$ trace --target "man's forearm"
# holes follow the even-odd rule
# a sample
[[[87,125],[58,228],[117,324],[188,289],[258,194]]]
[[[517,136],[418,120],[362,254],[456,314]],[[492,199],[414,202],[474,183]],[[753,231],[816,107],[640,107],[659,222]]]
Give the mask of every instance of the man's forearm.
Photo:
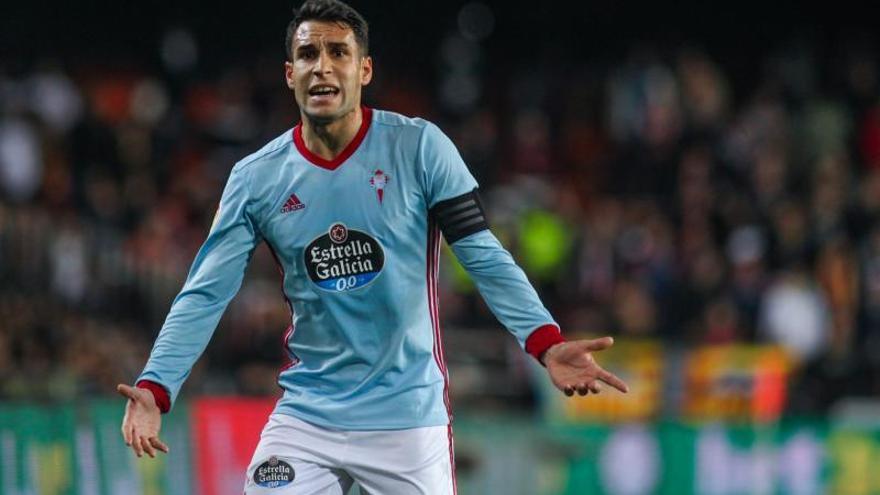
[[[516,336],[523,348],[537,359],[551,346],[564,340],[557,325],[522,270],[489,230],[483,230],[454,242],[451,247],[458,259],[471,276],[492,312],[507,329]]]

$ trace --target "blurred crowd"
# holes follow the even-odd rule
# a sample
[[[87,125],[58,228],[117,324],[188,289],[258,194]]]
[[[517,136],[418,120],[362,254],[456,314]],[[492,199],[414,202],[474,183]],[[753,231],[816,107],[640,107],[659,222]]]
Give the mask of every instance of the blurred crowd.
[[[840,397],[880,395],[880,67],[871,43],[850,45],[838,56],[819,55],[809,44],[794,43],[766,53],[760,71],[734,80],[729,68],[710,53],[684,44],[658,51],[641,45],[614,63],[585,61],[545,70],[514,66],[407,78],[381,74],[395,68],[377,65],[377,79],[365,98],[368,105],[433,119],[450,135],[481,184],[493,228],[527,272],[565,331],[658,340],[670,346],[750,342],[778,343],[788,350],[797,363],[791,411],[820,412]],[[296,124],[298,112],[283,83],[279,57],[264,55],[209,75],[192,71],[195,41],[184,31],[165,38],[162,69],[104,68],[45,62],[18,72],[0,73],[0,398],[70,398],[111,392],[118,381],[131,381],[140,370],[171,301],[207,231],[226,177],[235,161]],[[278,288],[278,272],[264,247],[259,248],[241,292],[230,307],[188,387],[207,392],[274,393],[275,373],[283,361],[280,343],[288,315]],[[452,256],[443,265],[441,308],[448,332],[483,328],[505,337]],[[462,55],[481,48],[472,38],[451,36],[441,47],[451,65],[475,63]]]

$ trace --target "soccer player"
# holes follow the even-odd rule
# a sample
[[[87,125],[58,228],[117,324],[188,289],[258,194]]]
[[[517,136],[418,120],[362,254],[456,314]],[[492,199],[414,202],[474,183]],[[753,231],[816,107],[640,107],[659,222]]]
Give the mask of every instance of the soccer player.
[[[338,0],[306,0],[287,28],[285,77],[301,112],[301,123],[234,165],[207,239],[196,256],[184,287],[175,299],[136,387],[120,384],[117,390],[128,399],[121,433],[138,456],[169,450],[159,438],[161,414],[169,411],[194,362],[206,346],[226,306],[240,286],[247,263],[259,242],[266,242],[283,271],[283,292],[291,311],[291,325],[283,341],[290,360],[277,378],[284,391],[267,423],[246,474],[246,494],[344,494],[355,481],[368,494],[455,494],[454,462],[447,372],[439,327],[436,290],[440,233],[472,278],[494,314],[528,352],[545,366],[554,385],[567,395],[598,393],[602,382],[626,393],[626,384],[596,363],[591,353],[612,346],[612,339],[566,341],[524,274],[489,229],[475,182],[451,141],[432,123],[361,105],[361,91],[373,75],[366,22],[356,11]]]

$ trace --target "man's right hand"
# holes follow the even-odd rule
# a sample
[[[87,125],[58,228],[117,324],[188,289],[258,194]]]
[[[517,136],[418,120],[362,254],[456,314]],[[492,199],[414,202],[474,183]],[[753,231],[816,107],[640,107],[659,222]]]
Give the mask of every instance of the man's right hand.
[[[169,449],[159,438],[159,433],[161,426],[161,413],[153,395],[149,390],[134,387],[124,384],[120,384],[116,387],[119,394],[128,399],[121,430],[127,446],[131,446],[139,458],[145,453],[154,458],[157,450],[168,453]]]

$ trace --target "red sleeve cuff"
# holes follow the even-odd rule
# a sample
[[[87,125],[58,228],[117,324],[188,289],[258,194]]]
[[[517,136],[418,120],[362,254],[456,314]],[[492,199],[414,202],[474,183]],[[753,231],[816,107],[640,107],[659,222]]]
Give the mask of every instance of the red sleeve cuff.
[[[540,362],[540,358],[544,352],[552,346],[566,341],[562,336],[559,327],[554,324],[547,324],[538,328],[530,334],[526,340],[525,350]]]
[[[161,413],[167,413],[170,409],[170,398],[168,393],[163,386],[155,382],[147,380],[142,380],[136,383],[136,387],[148,390],[152,393]]]

